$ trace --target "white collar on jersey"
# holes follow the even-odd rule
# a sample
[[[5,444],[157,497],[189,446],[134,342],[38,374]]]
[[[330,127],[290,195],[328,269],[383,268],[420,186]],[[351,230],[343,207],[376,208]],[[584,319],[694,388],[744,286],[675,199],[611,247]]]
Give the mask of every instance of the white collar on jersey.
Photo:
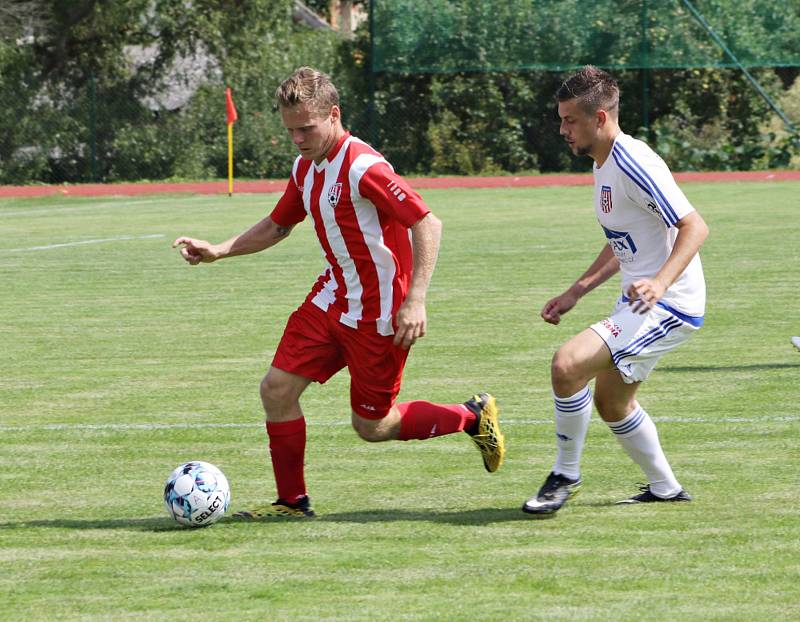
[[[329,166],[332,161],[336,158],[344,147],[344,146],[351,137],[351,134],[346,130],[344,134],[339,140],[333,148],[328,153],[325,158],[318,164],[315,162],[312,163],[316,171],[320,172]]]

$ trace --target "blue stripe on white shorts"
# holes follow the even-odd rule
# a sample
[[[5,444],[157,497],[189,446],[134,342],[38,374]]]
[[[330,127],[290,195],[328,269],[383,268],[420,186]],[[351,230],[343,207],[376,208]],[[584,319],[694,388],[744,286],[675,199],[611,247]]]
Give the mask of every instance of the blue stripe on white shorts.
[[[675,349],[685,342],[699,327],[683,320],[661,306],[656,306],[644,315],[635,313],[627,302],[619,299],[613,314],[609,317],[590,326],[606,343],[611,353],[612,360],[626,383],[639,382],[645,380],[663,355]]]

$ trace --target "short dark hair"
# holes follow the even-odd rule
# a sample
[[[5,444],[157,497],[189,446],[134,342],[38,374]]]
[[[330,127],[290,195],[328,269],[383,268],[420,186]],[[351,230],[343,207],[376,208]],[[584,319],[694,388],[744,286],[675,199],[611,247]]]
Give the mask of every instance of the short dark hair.
[[[617,117],[619,107],[619,88],[615,79],[608,73],[592,65],[586,65],[563,82],[556,93],[556,98],[559,102],[577,99],[580,107],[588,114],[593,114],[602,109]]]
[[[307,104],[311,110],[318,113],[327,114],[332,106],[340,104],[338,93],[329,76],[315,69],[308,67],[300,67],[280,85],[275,94],[279,107],[287,108],[302,104]]]

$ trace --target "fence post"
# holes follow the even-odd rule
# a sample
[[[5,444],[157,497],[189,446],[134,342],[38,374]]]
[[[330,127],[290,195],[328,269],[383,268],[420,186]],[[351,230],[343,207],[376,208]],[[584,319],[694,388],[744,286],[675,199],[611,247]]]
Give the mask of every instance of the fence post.
[[[368,101],[368,126],[369,142],[374,148],[378,148],[376,143],[375,110],[375,54],[374,31],[374,15],[375,5],[374,0],[369,0],[369,26],[370,48],[370,56],[368,86],[369,90]]]
[[[94,72],[91,72],[89,79],[89,119],[90,141],[90,181],[97,182],[97,137],[96,118],[97,114],[96,105],[96,82]]]
[[[648,27],[648,11],[647,0],[642,0],[641,19],[641,37],[640,41],[641,63],[642,67],[640,71],[641,75],[642,93],[642,123],[646,133],[647,138],[650,138],[649,113],[649,87],[648,83],[649,75],[649,64],[648,35],[647,31]]]

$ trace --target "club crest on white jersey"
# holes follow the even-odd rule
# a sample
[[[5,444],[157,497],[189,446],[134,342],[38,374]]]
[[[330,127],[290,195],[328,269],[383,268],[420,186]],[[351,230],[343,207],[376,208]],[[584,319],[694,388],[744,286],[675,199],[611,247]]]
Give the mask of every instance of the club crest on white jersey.
[[[607,213],[611,212],[613,205],[612,206],[611,186],[603,185],[601,189],[601,208],[603,213]]]

